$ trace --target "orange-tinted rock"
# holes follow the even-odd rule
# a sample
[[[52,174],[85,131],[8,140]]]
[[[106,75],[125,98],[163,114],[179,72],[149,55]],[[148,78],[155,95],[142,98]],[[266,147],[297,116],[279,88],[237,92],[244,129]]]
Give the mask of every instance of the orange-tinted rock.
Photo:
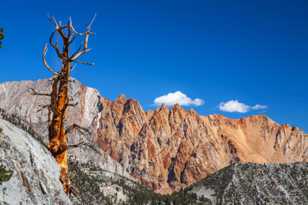
[[[200,116],[193,110],[187,111],[178,105],[169,109],[164,105],[153,111],[145,112],[136,101],[119,98],[114,102],[110,102],[110,105],[105,107],[101,114],[100,123],[97,130],[97,141],[106,152],[119,154],[119,159],[112,154],[112,158],[117,160],[135,177],[156,191],[162,193],[169,193],[187,186],[234,162],[248,162],[265,163],[269,162],[282,163],[301,161],[307,161],[308,149],[307,137],[299,129],[285,125],[280,125],[265,116],[253,116],[241,119],[230,119],[220,115]],[[104,142],[112,143],[112,146],[106,146]],[[106,128],[103,124],[107,124],[111,126]]]

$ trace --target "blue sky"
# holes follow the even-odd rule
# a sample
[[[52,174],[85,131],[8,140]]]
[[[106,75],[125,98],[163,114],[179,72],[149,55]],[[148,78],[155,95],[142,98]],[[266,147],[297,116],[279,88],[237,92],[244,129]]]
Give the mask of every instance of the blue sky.
[[[82,28],[96,11],[98,15],[93,28],[97,35],[89,41],[94,51],[85,58],[96,63],[95,67],[80,66],[73,75],[84,83],[99,90],[103,96],[113,99],[120,94],[138,99],[145,109],[153,109],[155,98],[178,91],[191,98],[188,108],[192,107],[203,115],[218,113],[235,118],[255,114],[266,114],[276,121],[298,126],[308,132],[308,94],[307,90],[308,62],[308,0],[257,0],[253,1],[241,0],[226,1],[202,0],[157,0],[153,1],[143,0],[89,0],[85,1],[71,0],[64,1],[22,0],[1,0],[0,25],[6,29],[6,38],[4,42],[4,48],[0,50],[1,73],[0,82],[12,80],[39,79],[49,77],[49,73],[44,70],[41,61],[41,50],[54,26],[48,22],[47,14],[51,14],[64,21],[71,15],[78,28]],[[221,103],[234,100],[233,106],[247,106],[246,112],[238,113],[225,112]],[[267,109],[253,109],[257,104],[267,106]],[[56,65],[56,58],[50,54],[50,63]],[[203,99],[204,103],[193,103],[195,98]]]

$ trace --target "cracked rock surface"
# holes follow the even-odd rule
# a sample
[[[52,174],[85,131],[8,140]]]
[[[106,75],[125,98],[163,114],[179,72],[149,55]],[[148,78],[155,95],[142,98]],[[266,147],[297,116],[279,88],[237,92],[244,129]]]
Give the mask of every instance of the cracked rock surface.
[[[59,180],[59,170],[55,161],[46,148],[29,134],[10,123],[1,119],[0,120],[0,167],[2,167],[0,175],[6,172],[8,176],[5,181],[0,181],[0,204],[11,205],[30,205],[55,204],[70,205],[71,203],[69,199],[64,192],[61,184]]]

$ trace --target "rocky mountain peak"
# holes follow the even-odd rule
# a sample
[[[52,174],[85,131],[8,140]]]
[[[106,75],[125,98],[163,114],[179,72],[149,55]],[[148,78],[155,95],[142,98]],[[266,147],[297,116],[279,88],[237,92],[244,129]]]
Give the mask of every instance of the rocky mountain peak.
[[[118,96],[114,102],[114,103],[123,104],[127,101],[127,99],[125,95],[123,94],[122,94]]]

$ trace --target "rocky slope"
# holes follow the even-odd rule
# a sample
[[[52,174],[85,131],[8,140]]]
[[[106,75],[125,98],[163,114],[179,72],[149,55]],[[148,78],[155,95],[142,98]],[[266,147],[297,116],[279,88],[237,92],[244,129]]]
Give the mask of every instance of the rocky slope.
[[[78,183],[84,192],[81,192],[80,198],[85,199],[82,204],[116,204],[139,205],[154,205],[158,204],[165,205],[212,205],[233,204],[244,205],[267,204],[283,205],[287,204],[292,205],[306,205],[308,202],[308,163],[278,164],[257,164],[249,163],[243,164],[235,163],[192,185],[181,191],[168,195],[160,195],[143,188],[139,185],[133,183],[124,179],[116,181],[102,175],[94,168],[88,165],[82,168]],[[115,198],[106,198],[102,193],[97,191],[96,187],[100,187],[103,190],[109,190],[110,186],[118,187],[118,194],[113,196],[122,196],[123,202],[111,201]],[[91,169],[92,173],[87,172]]]
[[[75,123],[87,128],[91,131],[91,135],[83,135],[76,130],[71,132],[70,143],[76,143],[83,141],[92,146],[101,148],[104,152],[100,153],[104,158],[97,158],[98,155],[90,155],[82,149],[78,148],[70,152],[72,157],[76,157],[81,164],[92,160],[96,163],[100,163],[102,168],[128,177],[128,174],[152,189],[161,193],[169,193],[190,185],[204,178],[218,170],[236,162],[275,163],[287,163],[303,161],[308,161],[308,140],[302,131],[295,127],[287,125],[280,125],[265,116],[254,116],[241,119],[229,119],[219,115],[201,116],[192,110],[187,111],[178,105],[168,109],[165,105],[153,111],[144,111],[137,101],[120,96],[114,102],[103,97],[95,90],[81,85],[77,80],[71,83],[71,94],[79,103],[76,107],[70,108],[68,117],[67,126]],[[32,96],[29,91],[31,87],[45,92],[49,90],[50,83],[47,79],[40,81],[28,81],[7,83],[0,85],[0,107],[10,113],[18,116],[29,122],[36,132],[45,137],[48,112],[43,109],[39,109],[40,105],[48,104],[48,100],[44,97]],[[43,137],[42,142],[48,139]]]
[[[308,204],[308,163],[280,164],[254,164],[250,163],[244,164],[239,164],[237,163],[223,169],[178,193],[173,194],[168,200],[179,202],[185,204],[206,204],[210,205],[231,204],[247,205],[260,204],[268,204],[283,205],[287,204],[294,205],[303,205]]]
[[[0,119],[0,199],[0,204],[10,205],[29,204],[61,204],[66,205],[71,203],[69,199],[63,191],[62,185],[58,179],[59,177],[59,169],[54,159],[46,148],[29,134],[6,121]]]
[[[48,204],[71,205],[69,204],[82,205],[86,204],[93,205],[103,204],[110,205],[135,204],[147,204],[152,201],[159,200],[161,196],[130,179],[109,170],[103,169],[100,163],[97,163],[91,160],[83,162],[75,158],[70,158],[70,174],[73,190],[73,194],[68,197],[64,192],[62,185],[59,180],[59,169],[54,159],[43,143],[34,136],[32,130],[15,117],[8,119],[9,121],[2,119],[3,113],[0,117],[0,205],[35,205]],[[88,153],[87,148],[83,146],[81,149]]]

